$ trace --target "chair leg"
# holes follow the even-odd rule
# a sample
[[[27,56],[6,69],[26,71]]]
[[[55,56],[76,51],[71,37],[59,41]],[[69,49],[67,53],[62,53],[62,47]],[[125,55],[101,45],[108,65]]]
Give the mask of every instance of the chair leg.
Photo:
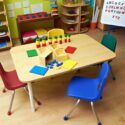
[[[10,104],[9,109],[7,114],[10,115],[13,113],[11,111],[14,98],[15,94],[15,90],[14,90],[12,95]]]
[[[68,114],[64,116],[64,119],[65,121],[68,120],[69,117],[74,110],[80,102],[80,100],[79,98],[73,107],[69,112]]]
[[[41,105],[41,102],[39,100],[38,101],[36,97],[33,97],[37,104],[40,105]],[[27,87],[24,87],[25,92],[29,95],[29,93]]]
[[[2,91],[4,94],[6,92],[6,88],[4,87]]]
[[[110,66],[112,78],[114,80],[116,80],[116,78],[112,69],[111,63],[110,65],[109,63]]]
[[[95,112],[94,104],[95,103],[91,102],[91,106],[93,113],[95,116],[97,120],[98,125],[102,125],[101,121],[100,121],[96,111]]]

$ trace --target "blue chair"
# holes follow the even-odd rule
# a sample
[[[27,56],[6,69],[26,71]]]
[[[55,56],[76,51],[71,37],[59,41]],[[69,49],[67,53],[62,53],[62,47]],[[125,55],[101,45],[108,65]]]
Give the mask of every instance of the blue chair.
[[[64,120],[68,120],[68,119],[70,115],[76,107],[79,104],[80,100],[85,100],[91,103],[92,110],[94,114],[96,117],[98,124],[98,125],[102,125],[100,120],[99,119],[99,118],[94,108],[94,102],[96,102],[100,100],[101,99],[104,88],[106,81],[107,78],[110,70],[110,66],[109,66],[108,62],[103,62],[105,63],[102,63],[101,69],[98,76],[95,78],[88,78],[84,77],[76,76],[72,78],[69,84],[68,89],[67,95],[71,97],[76,98],[78,99],[74,106],[68,114],[64,116]]]

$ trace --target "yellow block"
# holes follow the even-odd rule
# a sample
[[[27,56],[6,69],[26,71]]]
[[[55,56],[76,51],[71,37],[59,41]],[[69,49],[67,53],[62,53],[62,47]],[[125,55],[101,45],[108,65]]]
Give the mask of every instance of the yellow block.
[[[68,69],[69,70],[73,68],[77,63],[76,61],[70,59],[66,61],[65,61],[62,66],[64,68]]]

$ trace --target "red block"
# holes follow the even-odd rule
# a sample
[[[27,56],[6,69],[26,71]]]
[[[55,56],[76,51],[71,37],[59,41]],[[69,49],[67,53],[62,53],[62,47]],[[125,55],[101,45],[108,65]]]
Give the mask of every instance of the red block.
[[[75,47],[68,46],[65,50],[66,54],[67,53],[73,54],[77,48]]]

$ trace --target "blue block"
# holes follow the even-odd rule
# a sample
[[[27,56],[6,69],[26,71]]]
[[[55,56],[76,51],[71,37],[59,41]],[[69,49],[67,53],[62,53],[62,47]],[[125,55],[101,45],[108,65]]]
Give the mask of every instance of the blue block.
[[[64,62],[61,62],[57,64],[57,67],[61,66],[63,63]]]
[[[58,61],[54,60],[50,62],[49,61],[48,65],[52,65],[56,63]]]
[[[34,73],[35,74],[44,76],[48,70],[48,68],[39,66],[34,66],[30,71],[30,73]]]

